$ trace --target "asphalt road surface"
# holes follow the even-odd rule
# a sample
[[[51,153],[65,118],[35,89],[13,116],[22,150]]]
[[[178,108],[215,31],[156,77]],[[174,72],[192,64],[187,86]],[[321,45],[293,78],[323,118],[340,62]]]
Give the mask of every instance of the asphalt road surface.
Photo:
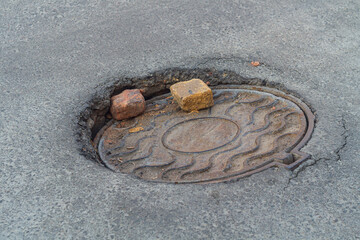
[[[98,1],[2,0],[0,7],[0,239],[360,239],[360,151],[359,147],[360,131],[360,2],[351,0],[303,1],[270,0],[262,1]],[[124,174],[115,173],[81,155],[76,137],[78,113],[82,111],[93,94],[117,78],[144,76],[155,71],[178,67],[183,68],[210,68],[233,71],[244,77],[262,79],[281,84],[303,97],[314,109],[317,121],[313,136],[303,150],[313,156],[294,172],[283,169],[270,169],[235,182],[204,185],[183,185],[150,183]],[[261,61],[260,67],[251,67],[250,61]]]

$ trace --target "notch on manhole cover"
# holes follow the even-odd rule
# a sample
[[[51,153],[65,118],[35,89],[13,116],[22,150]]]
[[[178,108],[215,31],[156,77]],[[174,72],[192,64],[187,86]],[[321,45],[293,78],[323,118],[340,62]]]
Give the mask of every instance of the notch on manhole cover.
[[[162,95],[147,101],[147,109],[144,114],[132,119],[120,121],[110,121],[98,134],[95,140],[101,160],[112,170],[130,174],[149,181],[176,183],[198,183],[219,182],[244,177],[274,166],[280,166],[292,169],[308,158],[308,154],[298,151],[310,138],[314,125],[314,117],[309,108],[298,99],[280,91],[264,87],[244,86],[213,87],[215,105],[211,108],[192,113],[181,111],[169,94]],[[141,131],[133,131],[134,127]]]

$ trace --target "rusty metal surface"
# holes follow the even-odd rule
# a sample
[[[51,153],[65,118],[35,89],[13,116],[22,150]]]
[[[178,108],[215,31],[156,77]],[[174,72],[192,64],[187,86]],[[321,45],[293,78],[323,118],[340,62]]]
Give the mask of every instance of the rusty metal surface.
[[[112,121],[100,131],[97,141],[99,155],[107,167],[115,171],[134,175],[145,180],[160,182],[177,183],[205,183],[226,181],[247,176],[273,166],[280,166],[292,169],[308,158],[308,154],[299,151],[306,143],[310,137],[314,126],[314,117],[309,108],[298,99],[277,90],[263,87],[245,86],[226,86],[213,89],[215,105],[211,108],[191,113],[183,112],[173,100],[170,95],[164,95],[147,101],[147,109],[144,114],[133,119],[118,121]]]

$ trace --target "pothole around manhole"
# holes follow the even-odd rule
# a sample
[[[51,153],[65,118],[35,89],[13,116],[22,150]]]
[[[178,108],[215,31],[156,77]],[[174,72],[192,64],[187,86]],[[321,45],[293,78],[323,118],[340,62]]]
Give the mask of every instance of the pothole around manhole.
[[[145,78],[124,79],[106,90],[101,97],[95,100],[90,107],[83,112],[80,118],[81,140],[86,143],[82,150],[89,156],[96,159],[114,171],[129,174],[148,181],[175,183],[205,183],[227,181],[247,176],[271,167],[278,166],[293,169],[310,156],[300,151],[309,139],[314,128],[314,117],[309,107],[299,99],[273,85],[257,79],[245,79],[232,72],[207,69],[199,70],[176,69],[155,73]],[[209,82],[214,94],[215,106],[195,113],[182,112],[167,92],[172,83],[188,80],[192,78],[199,78]],[[140,88],[144,89],[147,100],[147,110],[143,115],[127,120],[117,121],[106,118],[110,103],[108,99],[125,88],[121,86]],[[128,131],[136,127],[141,127],[141,131]]]

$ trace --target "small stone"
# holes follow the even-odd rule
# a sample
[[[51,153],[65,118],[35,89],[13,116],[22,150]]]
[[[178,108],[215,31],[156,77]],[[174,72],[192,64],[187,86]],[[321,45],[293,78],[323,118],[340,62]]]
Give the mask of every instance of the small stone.
[[[94,120],[90,118],[89,118],[87,122],[88,128],[91,128],[89,129],[93,128],[94,124]]]
[[[213,96],[211,89],[200,79],[190,79],[192,80],[177,83],[171,86],[170,88],[172,95],[181,108],[185,111],[191,112],[210,107],[214,105]]]
[[[145,100],[139,89],[133,89],[131,90],[125,90],[121,93],[112,97],[111,100],[111,106],[110,111],[114,119],[119,120],[121,120],[137,116],[143,113],[145,110],[146,105],[145,104]]]
[[[256,67],[260,65],[261,64],[257,61],[252,61],[251,64],[252,66]]]

